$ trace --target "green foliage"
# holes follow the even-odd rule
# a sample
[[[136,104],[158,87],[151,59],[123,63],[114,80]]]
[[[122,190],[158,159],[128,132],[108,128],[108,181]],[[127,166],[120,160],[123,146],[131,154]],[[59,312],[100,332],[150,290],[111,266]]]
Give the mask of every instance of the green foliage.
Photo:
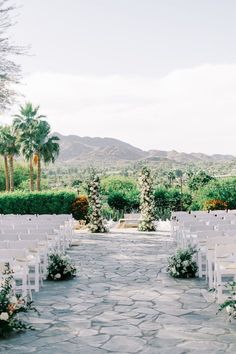
[[[30,187],[29,180],[24,180],[24,182],[23,180],[17,188],[17,191],[28,192],[30,191]],[[49,183],[48,179],[44,178],[41,181],[41,190],[44,191],[48,190],[50,189],[49,185],[48,181]]]
[[[184,211],[188,210],[190,207],[192,202],[192,198],[190,194],[185,192],[183,192],[182,194],[180,190],[176,188],[172,188],[168,189],[164,187],[158,187],[154,192],[154,196],[155,208],[160,209],[169,209],[175,211],[183,210]]]
[[[198,202],[201,208],[203,209],[206,202],[206,201],[211,200],[219,200],[223,201],[227,203],[229,209],[235,209],[236,207],[236,178],[227,178],[229,179],[224,179],[220,180],[220,179],[212,181],[199,192],[197,198],[198,198]]]
[[[104,204],[102,207],[102,210],[101,210],[103,218],[107,220],[113,219],[111,220],[116,221],[117,221],[124,217],[124,212],[123,210],[119,210],[111,208],[109,205]]]
[[[101,190],[103,195],[107,196],[107,201],[110,207],[120,211],[127,212],[131,212],[139,209],[139,202],[140,194],[137,186],[137,182],[133,178],[122,176],[110,176],[104,178],[101,183]]]
[[[106,177],[101,180],[101,193],[107,195],[114,191],[118,191],[120,192],[127,193],[131,192],[138,191],[137,182],[133,178],[122,176],[108,176],[110,177]]]
[[[76,179],[72,181],[71,186],[75,188],[79,188],[82,182],[81,180],[77,179]]]
[[[107,201],[109,206],[117,210],[125,210],[129,205],[129,201],[126,195],[122,192],[117,191],[113,191],[113,192],[109,194],[108,199]]]
[[[229,322],[231,322],[232,319],[236,319],[236,283],[235,281],[231,281],[226,284],[226,288],[229,292],[229,296],[228,297],[219,307],[218,313],[222,311],[222,310],[226,310],[228,317]]]
[[[67,214],[71,213],[71,205],[75,198],[75,192],[62,191],[60,192],[46,192],[36,193],[38,192],[30,193],[19,192],[9,193],[4,193],[0,194],[0,214]]]
[[[24,165],[17,164],[14,168],[14,181],[15,189],[20,189],[20,185],[24,182],[28,182],[29,178],[29,174],[28,167],[27,169]],[[5,191],[5,178],[4,169],[3,165],[0,165],[0,191]]]
[[[211,181],[215,179],[204,171],[202,169],[195,174],[192,175],[188,181],[188,186],[191,191],[196,191],[208,184]]]

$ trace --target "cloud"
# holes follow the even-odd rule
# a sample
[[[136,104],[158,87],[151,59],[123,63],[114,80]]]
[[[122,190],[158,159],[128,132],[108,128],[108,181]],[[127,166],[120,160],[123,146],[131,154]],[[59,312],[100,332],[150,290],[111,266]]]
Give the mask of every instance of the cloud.
[[[109,136],[124,140],[144,149],[174,149],[187,152],[196,151],[211,153],[235,153],[236,107],[236,64],[234,65],[205,65],[190,69],[174,71],[161,79],[138,77],[109,76],[101,77],[76,76],[53,73],[35,73],[25,78],[25,82],[21,88],[26,100],[30,100],[35,104],[40,104],[42,112],[47,115],[54,131],[58,131],[64,134],[77,134],[83,136]]]

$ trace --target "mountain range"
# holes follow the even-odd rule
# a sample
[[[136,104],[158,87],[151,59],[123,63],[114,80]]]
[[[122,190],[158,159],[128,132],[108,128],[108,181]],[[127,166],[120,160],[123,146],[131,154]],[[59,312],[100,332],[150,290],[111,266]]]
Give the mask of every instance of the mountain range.
[[[94,163],[103,163],[110,164],[119,162],[122,163],[145,161],[154,163],[157,162],[170,162],[179,164],[198,163],[204,162],[205,163],[216,163],[236,161],[236,157],[232,155],[223,155],[219,154],[209,155],[201,153],[190,153],[178,152],[174,150],[169,151],[153,150],[145,151],[120,140],[112,138],[90,137],[82,137],[75,135],[70,135],[66,136],[59,133],[55,133],[52,135],[57,135],[60,139],[60,154],[58,160],[58,162],[74,165],[77,163],[89,164]]]

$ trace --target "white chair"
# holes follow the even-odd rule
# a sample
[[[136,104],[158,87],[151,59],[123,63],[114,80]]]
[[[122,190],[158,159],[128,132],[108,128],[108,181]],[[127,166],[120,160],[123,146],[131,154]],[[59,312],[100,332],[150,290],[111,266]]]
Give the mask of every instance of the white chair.
[[[210,289],[214,287],[216,282],[215,277],[214,270],[215,272],[215,249],[216,245],[225,245],[229,244],[236,243],[236,237],[219,236],[217,237],[208,238],[206,242],[206,259],[207,263],[206,272],[206,282],[207,282]]]
[[[215,278],[216,294],[218,303],[222,302],[224,300],[224,296],[223,287],[225,284],[223,277],[229,276],[236,280],[236,243],[224,245],[220,244],[216,244],[215,249],[215,262],[214,260],[215,268]]]
[[[17,233],[16,234],[14,233],[9,234],[9,233],[7,234],[0,234],[0,240],[3,241],[15,241],[19,240],[19,237]]]
[[[24,250],[18,250],[0,249],[0,256],[1,262],[9,263],[10,267],[11,268],[13,272],[13,276],[15,283],[15,291],[20,291],[24,297],[29,296],[32,300],[32,295],[30,285],[29,275],[29,271],[27,262],[23,262],[19,261],[20,256],[21,257],[26,257],[26,251]],[[16,285],[19,280],[21,283],[20,285]]]

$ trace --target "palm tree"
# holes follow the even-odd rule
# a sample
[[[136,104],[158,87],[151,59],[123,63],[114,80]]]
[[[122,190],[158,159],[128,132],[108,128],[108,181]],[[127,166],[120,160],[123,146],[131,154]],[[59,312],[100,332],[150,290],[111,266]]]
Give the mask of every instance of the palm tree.
[[[26,160],[29,164],[30,186],[30,191],[34,191],[34,174],[33,163],[34,147],[34,143],[32,139],[32,136],[28,135],[26,130],[26,132],[21,134],[20,138],[21,144],[21,150],[22,154]]]
[[[6,127],[2,126],[0,128],[0,155],[2,155],[4,159],[5,178],[5,191],[8,192],[9,192],[9,170],[7,154],[6,150],[7,146],[6,129]]]
[[[178,169],[175,171],[175,174],[178,179],[179,177],[180,182],[180,186],[181,192],[182,194],[183,188],[183,178],[184,174],[182,170]]]
[[[169,184],[171,188],[174,180],[175,180],[175,176],[176,177],[174,172],[173,171],[169,171],[167,174],[167,176],[169,183]]]
[[[50,136],[50,125],[45,121],[40,121],[36,129],[35,145],[34,158],[34,163],[37,164],[37,181],[36,183],[37,191],[40,191],[41,187],[41,161],[43,160],[44,163],[55,162],[55,160],[59,154],[59,150],[60,148],[58,142],[60,139],[56,136]]]
[[[34,189],[34,179],[33,160],[35,148],[34,147],[36,130],[39,123],[45,116],[38,114],[39,106],[33,107],[32,103],[28,102],[24,106],[20,106],[20,114],[15,115],[14,118],[13,125],[15,130],[19,136],[19,140],[22,146],[21,150],[24,157],[29,162],[30,178],[30,190],[33,191]]]
[[[180,182],[180,188],[181,194],[180,207],[182,211],[183,209],[183,197],[182,199],[183,195],[183,180],[184,174],[182,170],[178,169],[175,172],[176,177],[179,178]]]
[[[6,185],[6,190],[9,190],[9,184],[10,186],[10,191],[13,192],[14,190],[14,156],[19,154],[20,148],[19,141],[18,143],[17,137],[14,133],[14,132],[11,126],[5,126],[3,130],[2,129],[4,141],[4,161],[5,165]],[[8,162],[9,164],[9,170],[8,167]]]

